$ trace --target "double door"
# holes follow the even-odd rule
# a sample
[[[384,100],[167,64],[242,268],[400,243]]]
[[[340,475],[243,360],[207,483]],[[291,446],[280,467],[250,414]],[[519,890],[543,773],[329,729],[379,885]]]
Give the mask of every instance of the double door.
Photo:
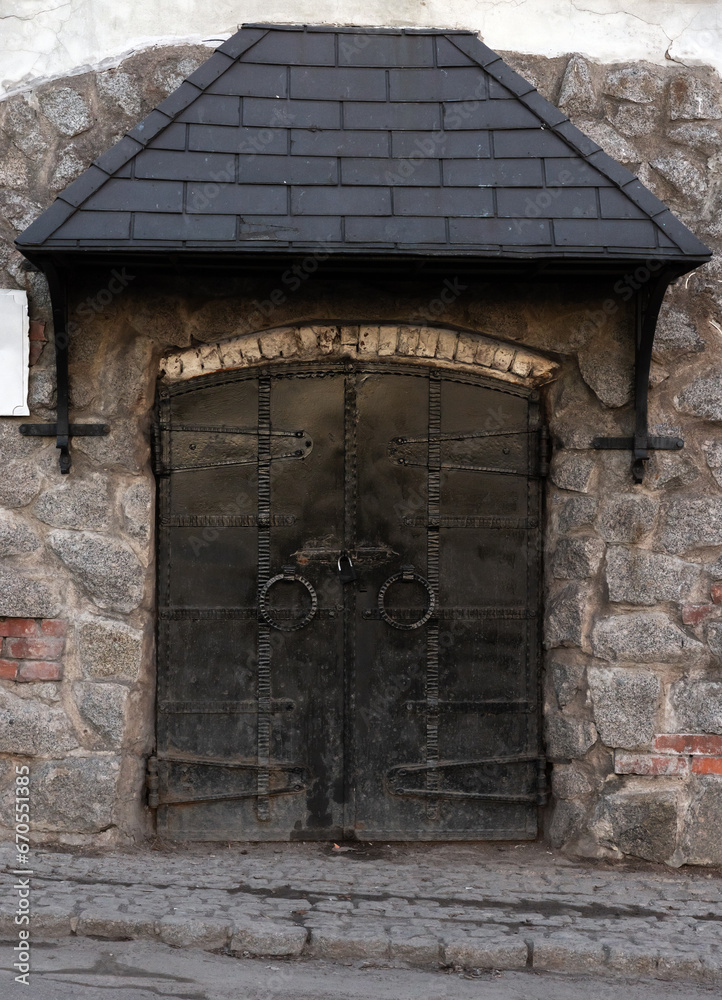
[[[539,494],[536,402],[525,392],[428,367],[348,363],[213,374],[166,388],[159,399],[157,438],[159,485],[159,595],[157,749],[151,767],[151,804],[158,808],[158,831],[169,838],[202,840],[407,839],[416,840],[534,838],[541,759],[538,722],[538,608]]]

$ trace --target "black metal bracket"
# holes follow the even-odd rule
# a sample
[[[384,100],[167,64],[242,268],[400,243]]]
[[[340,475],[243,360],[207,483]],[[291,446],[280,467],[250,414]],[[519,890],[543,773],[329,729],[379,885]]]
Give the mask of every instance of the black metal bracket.
[[[648,433],[648,402],[649,378],[653,344],[657,321],[664,296],[669,285],[678,272],[662,269],[657,277],[649,279],[648,288],[642,288],[638,291],[636,305],[634,402],[635,406],[635,431],[633,437],[595,437],[591,443],[596,450],[631,450],[633,454],[632,475],[636,483],[643,482],[646,464],[651,450],[681,450],[684,446],[684,439],[677,437],[653,436]]]
[[[57,418],[55,423],[46,424],[36,423],[20,425],[19,432],[26,436],[47,436],[56,437],[56,447],[60,450],[59,463],[61,474],[68,474],[71,466],[69,443],[71,436],[106,436],[109,432],[109,426],[105,424],[70,424],[69,417],[68,330],[67,290],[65,276],[49,263],[43,267],[48,281],[53,316],[56,369],[57,403]]]

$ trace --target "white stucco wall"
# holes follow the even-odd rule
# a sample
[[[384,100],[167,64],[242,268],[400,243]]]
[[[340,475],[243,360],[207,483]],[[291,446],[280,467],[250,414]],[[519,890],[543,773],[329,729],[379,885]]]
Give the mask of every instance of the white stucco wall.
[[[232,34],[242,22],[311,23],[463,28],[479,31],[491,48],[551,56],[577,52],[603,62],[638,60],[662,63],[669,59],[686,65],[709,64],[722,71],[722,3],[718,0],[240,0],[100,0],[0,0],[0,98],[40,81],[112,64],[131,52],[159,43],[207,41],[210,47]]]

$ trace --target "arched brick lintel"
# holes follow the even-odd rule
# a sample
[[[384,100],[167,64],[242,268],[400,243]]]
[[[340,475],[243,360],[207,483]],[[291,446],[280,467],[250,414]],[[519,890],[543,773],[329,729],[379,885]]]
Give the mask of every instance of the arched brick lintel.
[[[371,358],[380,357],[442,365],[462,369],[472,369],[508,383],[533,387],[551,381],[559,365],[545,355],[487,335],[465,330],[394,323],[368,325],[362,324],[330,324],[326,322],[286,326],[235,337],[212,344],[202,344],[167,354],[161,365],[161,375],[166,382],[177,382],[220,370],[240,369],[272,362],[324,359],[331,357]]]

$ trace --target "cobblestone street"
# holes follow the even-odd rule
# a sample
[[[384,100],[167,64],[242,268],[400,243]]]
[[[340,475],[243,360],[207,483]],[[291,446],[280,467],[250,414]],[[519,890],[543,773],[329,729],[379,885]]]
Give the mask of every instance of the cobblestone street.
[[[316,959],[428,970],[513,970],[660,979],[708,987],[722,983],[722,873],[698,868],[669,869],[661,865],[570,861],[548,851],[544,845],[342,845],[340,850],[326,844],[223,845],[215,843],[120,854],[59,853],[35,849],[32,856],[31,941],[43,955],[41,942],[73,937],[121,941],[140,939],[177,948],[195,948],[241,958]],[[2,912],[3,939],[16,940],[13,895],[4,893]],[[7,887],[12,885],[15,855],[5,846],[0,853]]]

